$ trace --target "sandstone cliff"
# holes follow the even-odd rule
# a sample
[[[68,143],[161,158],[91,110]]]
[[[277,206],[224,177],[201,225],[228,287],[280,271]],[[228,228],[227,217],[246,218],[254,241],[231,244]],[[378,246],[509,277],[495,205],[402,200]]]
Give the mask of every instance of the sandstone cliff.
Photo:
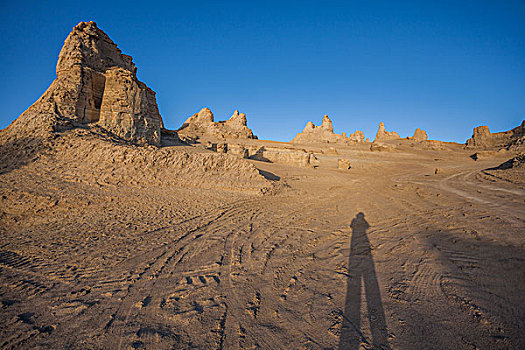
[[[292,141],[294,143],[332,143],[349,144],[359,142],[365,142],[364,135],[361,131],[358,130],[347,137],[345,132],[340,135],[333,132],[333,127],[332,122],[326,114],[320,126],[315,126],[310,120],[306,125],[303,131],[297,135]]]
[[[491,133],[488,126],[481,126],[474,128],[472,137],[465,142],[468,148],[515,148],[520,149],[524,147],[525,139],[525,119],[520,126],[504,132]]]
[[[395,132],[389,132],[385,130],[384,122],[380,122],[379,126],[374,142],[379,141],[391,140],[395,140],[400,139],[400,136]]]
[[[14,122],[7,128],[10,134],[30,134],[56,130],[62,127],[83,124],[97,125],[128,141],[139,144],[150,144],[160,146],[161,137],[162,119],[159,113],[154,92],[143,83],[138,80],[136,74],[137,70],[130,56],[124,55],[113,41],[93,22],[80,22],[69,34],[59,55],[56,71],[57,77],[41,97]]]
[[[247,120],[245,114],[236,110],[232,116],[226,121],[215,122],[213,114],[210,109],[204,107],[201,111],[188,118],[181,127],[177,130],[180,136],[187,138],[196,138],[205,137],[227,139],[233,138],[238,139],[256,139],[257,137],[253,134],[252,130],[247,127]]]

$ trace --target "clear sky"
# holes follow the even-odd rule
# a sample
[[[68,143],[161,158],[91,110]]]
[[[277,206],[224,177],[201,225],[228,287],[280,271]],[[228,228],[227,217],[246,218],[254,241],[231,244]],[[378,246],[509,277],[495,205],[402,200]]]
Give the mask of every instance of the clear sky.
[[[55,78],[55,66],[60,49],[67,35],[78,22],[94,20],[118,45],[123,52],[132,56],[138,68],[138,78],[157,92],[157,101],[167,129],[177,129],[187,117],[208,106],[214,113],[217,121],[227,119],[236,108],[247,114],[249,127],[262,139],[289,141],[311,120],[318,126],[324,114],[331,116],[336,132],[352,132],[358,128],[373,140],[379,121],[385,122],[387,130],[397,131],[402,137],[412,135],[416,126],[426,129],[431,139],[464,142],[471,134],[474,126],[488,125],[493,132],[507,130],[520,124],[525,117],[525,1],[514,0],[390,1],[174,1],[36,1],[0,0],[0,102],[1,107],[0,128],[4,128],[36,100]]]

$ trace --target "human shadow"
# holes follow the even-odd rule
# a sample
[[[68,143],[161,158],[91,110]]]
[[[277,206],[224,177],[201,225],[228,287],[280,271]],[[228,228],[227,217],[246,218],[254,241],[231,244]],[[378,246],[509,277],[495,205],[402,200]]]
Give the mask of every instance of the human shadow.
[[[359,349],[361,343],[372,345],[374,349],[390,349],[388,342],[386,321],[381,299],[381,295],[377,278],[369,240],[367,236],[367,230],[370,226],[366,220],[364,215],[361,211],[351,222],[352,233],[351,240],[351,249],[348,267],[347,288],[343,320],[338,349]],[[361,305],[363,284],[364,286],[364,299],[366,299],[367,311],[366,316],[368,319],[370,327],[371,339],[368,339],[363,333],[361,327]]]

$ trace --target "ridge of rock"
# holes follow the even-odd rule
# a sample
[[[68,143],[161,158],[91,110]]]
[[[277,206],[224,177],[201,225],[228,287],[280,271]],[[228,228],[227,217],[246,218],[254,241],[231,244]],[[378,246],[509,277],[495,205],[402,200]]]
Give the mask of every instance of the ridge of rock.
[[[519,126],[507,131],[495,133],[491,133],[488,126],[480,126],[474,128],[472,137],[466,141],[466,146],[469,148],[509,148],[522,149],[525,144],[525,119]]]
[[[333,132],[333,125],[331,120],[328,115],[324,115],[321,126],[315,126],[310,120],[306,125],[302,132],[297,134],[291,142],[294,143],[331,143],[348,144],[365,142],[365,140],[363,132],[358,130],[348,136],[344,132],[340,135]]]
[[[256,139],[257,137],[253,134],[252,130],[247,127],[247,119],[245,114],[235,110],[233,114],[228,120],[224,121],[215,122],[213,114],[209,108],[205,108],[187,119],[177,131],[181,137],[196,138],[205,136],[213,138],[228,139],[226,138],[239,139]]]

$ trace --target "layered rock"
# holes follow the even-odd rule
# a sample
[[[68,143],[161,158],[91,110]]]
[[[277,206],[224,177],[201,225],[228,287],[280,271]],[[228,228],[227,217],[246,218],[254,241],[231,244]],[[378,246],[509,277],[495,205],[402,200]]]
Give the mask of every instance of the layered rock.
[[[400,139],[400,136],[395,132],[389,132],[385,130],[385,126],[383,122],[380,122],[379,126],[374,142],[379,141],[396,140]]]
[[[333,132],[333,127],[332,122],[329,117],[325,115],[320,126],[315,126],[310,120],[306,125],[302,132],[296,135],[296,136],[292,141],[292,143],[333,143],[348,144],[361,142],[365,142],[363,133],[359,130],[347,137],[345,132],[340,135]]]
[[[307,152],[303,150],[287,148],[263,146],[264,147],[257,148],[253,154],[250,154],[249,158],[251,159],[275,163],[279,163],[284,164],[301,167],[315,167],[319,165],[319,162],[316,156],[311,152]]]
[[[413,136],[412,137],[408,137],[409,140],[418,141],[426,141],[428,138],[426,131],[423,130],[419,128],[418,127],[415,131]]]
[[[139,144],[150,144],[160,146],[162,122],[157,106],[154,92],[137,79],[135,66],[130,56],[122,54],[115,43],[93,22],[80,22],[68,36],[60,53],[56,69],[57,77],[43,95],[13,123],[11,127],[24,129],[41,128],[54,129],[62,122],[87,124],[96,123],[103,128],[128,141]]]
[[[466,141],[467,147],[474,148],[512,148],[512,146],[523,147],[523,141],[525,137],[525,119],[521,125],[508,131],[495,133],[491,133],[488,126],[481,126],[474,128],[472,137]]]
[[[245,114],[236,110],[232,116],[226,121],[215,122],[213,113],[207,108],[203,108],[201,111],[188,118],[184,123],[177,131],[181,137],[192,138],[208,137],[226,139],[256,139],[257,137],[253,134],[252,130],[247,127],[247,119]]]

